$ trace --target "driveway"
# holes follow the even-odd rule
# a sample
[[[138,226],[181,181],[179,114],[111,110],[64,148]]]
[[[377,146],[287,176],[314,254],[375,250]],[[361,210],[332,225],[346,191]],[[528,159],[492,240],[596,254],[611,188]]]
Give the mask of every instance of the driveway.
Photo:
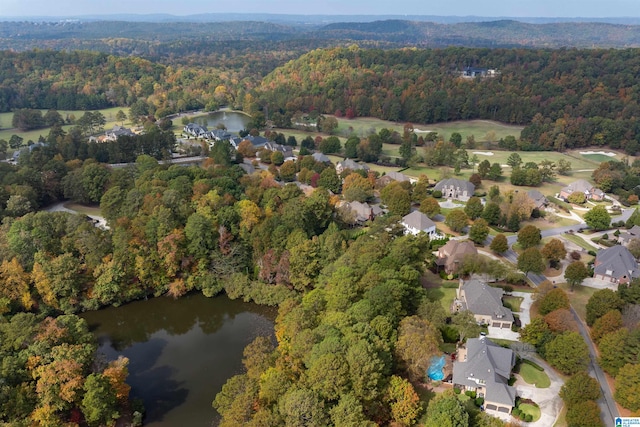
[[[520,312],[514,312],[518,314],[523,327],[530,323],[530,308],[533,302],[532,297],[532,293],[522,292],[512,292],[511,295],[524,298],[520,306]],[[514,341],[519,341],[519,332],[515,332],[509,329],[488,326],[488,334],[489,338],[504,339]]]
[[[545,369],[544,371],[552,382],[549,388],[537,388],[533,385],[528,384],[519,377],[514,386],[515,386],[518,397],[531,399],[539,405],[541,412],[541,416],[538,421],[524,424],[529,426],[542,427],[546,427],[553,426],[563,406],[563,402],[559,395],[560,389],[563,385],[563,381],[549,365],[537,356],[527,353],[524,357],[533,361]]]

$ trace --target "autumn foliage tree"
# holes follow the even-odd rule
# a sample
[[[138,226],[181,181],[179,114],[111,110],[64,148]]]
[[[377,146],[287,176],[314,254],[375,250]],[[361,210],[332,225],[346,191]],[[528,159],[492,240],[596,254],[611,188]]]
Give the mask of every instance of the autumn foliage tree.
[[[506,252],[509,248],[507,239],[505,235],[500,233],[495,236],[492,241],[490,245],[490,249],[495,252],[499,254]]]

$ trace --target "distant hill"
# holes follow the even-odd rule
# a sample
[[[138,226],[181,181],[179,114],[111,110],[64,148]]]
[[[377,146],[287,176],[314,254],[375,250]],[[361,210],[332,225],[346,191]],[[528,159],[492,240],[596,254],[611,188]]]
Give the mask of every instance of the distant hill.
[[[241,21],[254,21],[284,23],[291,25],[309,25],[322,26],[330,23],[353,22],[370,22],[390,20],[401,20],[447,24],[478,22],[487,22],[505,20],[536,24],[568,22],[593,22],[628,25],[640,25],[640,17],[605,17],[601,18],[573,17],[518,17],[496,16],[492,17],[474,16],[409,15],[306,15],[284,14],[244,13],[203,13],[201,14],[182,15],[160,14],[116,14],[98,15],[38,16],[21,16],[17,17],[5,16],[0,16],[0,21],[7,21],[52,22],[68,20],[85,22],[100,21],[151,22],[155,23],[174,22],[198,22],[203,23]]]
[[[270,21],[174,22],[170,15],[144,15],[149,19],[167,19],[167,22],[156,22],[94,21],[0,22],[0,49],[25,50],[36,48],[45,48],[57,50],[87,49],[123,55],[131,54],[149,57],[190,54],[205,55],[209,52],[218,52],[220,48],[229,48],[234,43],[255,43],[254,50],[262,48],[261,43],[279,42],[279,50],[300,52],[326,46],[347,45],[355,42],[362,46],[391,48],[404,47],[442,47],[453,46],[476,47],[498,47],[555,48],[567,47],[590,48],[617,48],[640,47],[640,25],[627,25],[598,22],[529,23],[512,20],[448,23],[393,19],[370,22],[364,21],[321,23],[319,15],[314,17],[315,21],[303,25],[299,22],[276,22],[276,17],[293,17],[285,15],[269,15]],[[202,21],[213,19],[204,15],[199,17]],[[252,48],[250,44],[241,46],[244,50]],[[237,15],[222,15],[232,19]],[[128,18],[140,18],[134,15]]]

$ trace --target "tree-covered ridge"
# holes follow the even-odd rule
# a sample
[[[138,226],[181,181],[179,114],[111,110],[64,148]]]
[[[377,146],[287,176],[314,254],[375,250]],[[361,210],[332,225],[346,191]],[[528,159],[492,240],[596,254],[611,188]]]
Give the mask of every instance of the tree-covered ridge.
[[[100,53],[83,51],[63,52],[36,50],[19,53],[6,51],[0,52],[0,112],[21,108],[30,108],[66,110],[89,110],[115,106],[132,106],[142,101],[141,114],[156,114],[161,117],[176,112],[201,108],[215,109],[222,104],[235,105],[236,97],[242,100],[246,91],[255,85],[255,79],[261,74],[249,65],[244,66],[237,64],[235,69],[210,68],[193,65],[180,65],[168,66],[137,57],[121,57]]]
[[[21,50],[43,47],[55,49],[91,49],[109,53],[153,55],[197,51],[187,46],[193,42],[214,43],[207,50],[214,53],[225,49],[223,42],[251,41],[266,46],[271,42],[283,43],[283,47],[296,45],[300,39],[314,47],[339,45],[355,41],[380,46],[399,47],[410,46],[433,47],[461,46],[472,47],[526,47],[530,48],[597,47],[610,47],[623,48],[640,46],[640,26],[590,22],[528,23],[509,20],[499,20],[484,22],[467,22],[441,23],[421,21],[390,19],[371,22],[341,22],[324,25],[319,21],[312,25],[307,19],[304,24],[251,21],[203,22],[126,22],[118,21],[86,22],[0,22],[0,48]],[[183,44],[179,49],[176,42]]]
[[[316,50],[286,64],[264,78],[259,89],[258,103],[282,109],[284,114],[314,111],[352,116],[372,116],[395,121],[426,123],[473,119],[491,119],[509,123],[530,124],[522,133],[521,149],[564,149],[583,146],[611,144],[620,148],[639,138],[637,73],[640,68],[640,60],[636,50],[547,50],[450,48],[442,50],[403,49],[399,50],[362,49],[351,47]],[[497,69],[501,73],[491,78],[463,79],[458,72],[467,66]]]

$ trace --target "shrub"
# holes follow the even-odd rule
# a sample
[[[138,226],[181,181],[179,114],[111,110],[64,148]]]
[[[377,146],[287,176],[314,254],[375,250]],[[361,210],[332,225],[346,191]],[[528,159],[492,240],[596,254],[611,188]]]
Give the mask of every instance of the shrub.
[[[433,197],[437,199],[442,197],[442,192],[439,190],[434,190],[432,194]]]
[[[519,418],[521,413],[520,409],[519,408],[515,408],[514,410],[513,408],[512,414],[514,417]]]
[[[526,414],[524,421],[526,422],[530,422],[533,421],[533,416],[530,414]]]
[[[602,239],[607,240],[609,239],[609,237],[607,233],[606,233],[602,235]]]
[[[504,290],[504,292],[507,294],[511,294],[514,290],[514,288],[512,286],[508,285],[504,285],[500,287]]]
[[[478,407],[482,406],[484,402],[484,398],[480,397],[479,397],[475,399],[475,405]]]
[[[580,260],[581,258],[581,253],[575,250],[570,253],[570,257],[574,260]]]
[[[597,256],[597,253],[595,251],[591,250],[590,251],[589,249],[588,254],[592,256]]]
[[[460,389],[456,387],[454,387],[454,389],[453,389],[455,394],[457,394],[457,395],[461,393],[461,389]]]
[[[465,390],[465,395],[469,396],[470,398],[475,399],[476,397],[476,392],[474,391],[467,390],[466,392]]]
[[[523,359],[522,362],[525,363],[542,372],[544,371],[544,368],[543,368],[534,362],[530,360],[526,359]]]

